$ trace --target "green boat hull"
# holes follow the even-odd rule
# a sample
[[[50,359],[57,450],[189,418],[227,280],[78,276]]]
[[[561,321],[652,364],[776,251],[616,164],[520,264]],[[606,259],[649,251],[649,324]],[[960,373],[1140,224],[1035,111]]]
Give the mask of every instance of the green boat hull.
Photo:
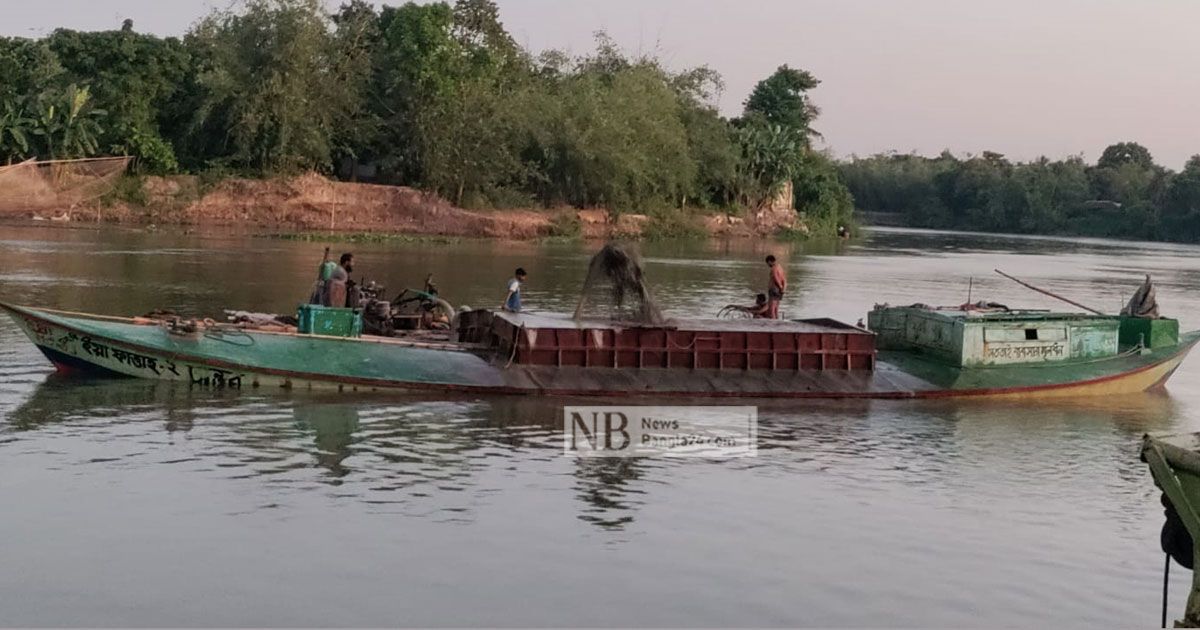
[[[199,385],[237,388],[251,386],[359,386],[463,389],[503,386],[493,367],[476,354],[447,347],[322,336],[224,330],[188,335],[173,334],[164,327],[103,319],[63,316],[20,307],[5,306],[20,326],[61,371],[74,371],[176,381]]]
[[[425,343],[379,338],[343,338],[219,328],[191,335],[178,335],[161,326],[126,319],[72,314],[0,304],[60,371],[94,373],[176,381],[192,385],[229,388],[270,387],[385,389],[583,396],[662,396],[828,398],[918,398],[973,397],[1030,398],[1106,395],[1138,392],[1161,387],[1200,337],[1200,333],[1185,333],[1176,346],[1129,352],[1102,360],[1026,366],[953,367],[919,355],[892,351],[879,351],[875,370],[773,370],[516,366],[505,356],[495,356],[482,349],[451,343]]]

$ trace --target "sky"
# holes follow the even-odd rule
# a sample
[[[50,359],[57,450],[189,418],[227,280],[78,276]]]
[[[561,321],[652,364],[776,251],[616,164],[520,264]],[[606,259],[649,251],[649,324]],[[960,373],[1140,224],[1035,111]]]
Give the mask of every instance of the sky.
[[[957,154],[997,151],[1018,160],[1079,155],[1093,161],[1107,144],[1133,140],[1148,147],[1159,163],[1178,170],[1189,156],[1200,153],[1200,24],[1200,2],[1192,0],[497,0],[503,22],[518,41],[535,52],[549,47],[587,53],[597,30],[603,30],[630,52],[656,54],[673,70],[706,65],[721,73],[727,86],[718,103],[725,114],[736,115],[753,85],[783,64],[808,70],[823,82],[811,95],[823,112],[814,127],[823,134],[825,147],[842,157],[892,151],[936,154],[947,148]],[[79,29],[115,29],[128,16],[138,31],[177,36],[214,7],[228,8],[234,0],[0,0],[0,35],[39,36],[58,26]]]

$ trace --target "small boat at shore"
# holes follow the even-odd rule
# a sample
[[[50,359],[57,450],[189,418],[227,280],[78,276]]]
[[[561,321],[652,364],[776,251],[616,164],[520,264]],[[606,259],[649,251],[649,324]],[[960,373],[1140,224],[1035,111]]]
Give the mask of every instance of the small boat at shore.
[[[60,372],[170,380],[197,386],[236,388],[323,388],[438,391],[498,394],[629,397],[862,398],[1037,398],[1126,394],[1161,388],[1200,338],[1200,332],[1179,333],[1177,320],[1072,313],[882,305],[869,312],[867,328],[826,319],[772,320],[675,319],[652,323],[480,310],[458,314],[451,330],[398,337],[338,336],[210,323],[183,328],[148,319],[101,316],[6,304],[0,305]]]

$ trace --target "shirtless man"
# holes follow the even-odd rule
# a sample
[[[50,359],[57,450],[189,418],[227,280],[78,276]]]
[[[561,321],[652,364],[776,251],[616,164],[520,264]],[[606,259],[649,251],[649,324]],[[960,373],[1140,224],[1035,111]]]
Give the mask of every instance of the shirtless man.
[[[773,255],[768,255],[765,260],[770,270],[769,286],[768,291],[768,307],[766,317],[772,319],[779,319],[779,306],[787,286],[787,281],[785,273]]]

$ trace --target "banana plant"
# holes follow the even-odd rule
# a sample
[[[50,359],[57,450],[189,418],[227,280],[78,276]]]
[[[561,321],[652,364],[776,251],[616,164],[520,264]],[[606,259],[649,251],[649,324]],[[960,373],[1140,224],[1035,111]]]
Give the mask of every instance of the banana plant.
[[[34,120],[32,134],[41,138],[43,151],[50,159],[87,157],[97,152],[101,129],[98,119],[107,113],[91,106],[90,89],[72,84],[60,92],[44,95],[39,100],[39,107]]]
[[[9,99],[0,104],[0,159],[7,161],[27,155],[30,149],[29,136],[33,128],[34,120],[28,116],[23,103],[13,99]]]
[[[802,132],[796,129],[766,122],[761,120],[753,120],[738,130],[738,137],[743,153],[743,160],[741,178],[745,187],[744,196],[748,205],[757,206],[777,194],[787,183],[795,178],[804,158],[807,144]]]

